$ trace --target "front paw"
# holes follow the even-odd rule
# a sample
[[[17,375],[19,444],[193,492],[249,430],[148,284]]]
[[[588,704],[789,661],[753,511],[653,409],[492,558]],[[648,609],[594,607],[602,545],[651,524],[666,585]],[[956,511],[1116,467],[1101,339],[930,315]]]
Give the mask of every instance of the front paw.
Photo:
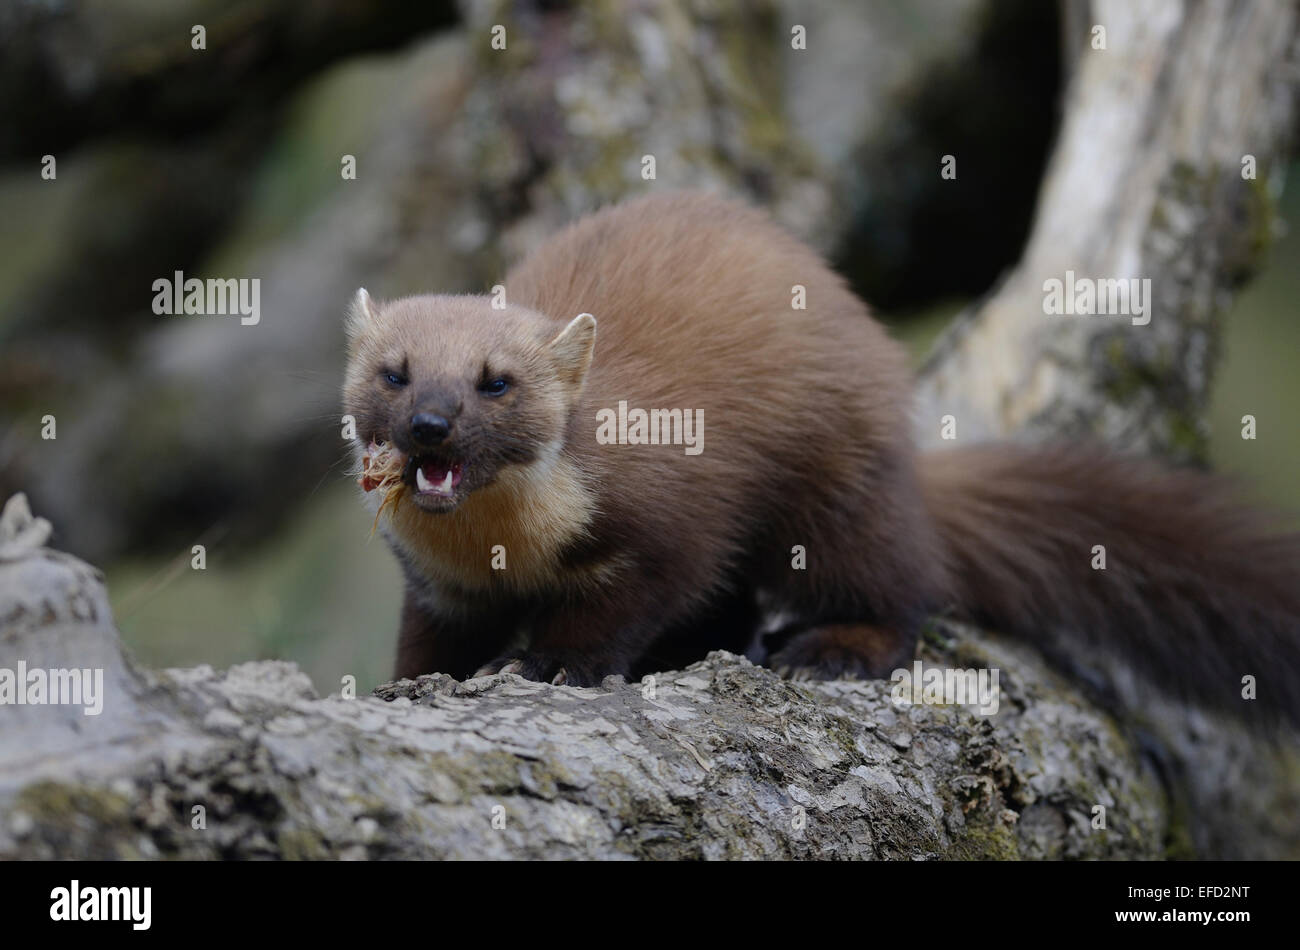
[[[485,665],[475,672],[475,677],[499,674],[515,674],[530,680],[560,685],[587,687],[599,685],[608,672],[577,656],[541,651],[529,651],[519,655],[501,657]]]

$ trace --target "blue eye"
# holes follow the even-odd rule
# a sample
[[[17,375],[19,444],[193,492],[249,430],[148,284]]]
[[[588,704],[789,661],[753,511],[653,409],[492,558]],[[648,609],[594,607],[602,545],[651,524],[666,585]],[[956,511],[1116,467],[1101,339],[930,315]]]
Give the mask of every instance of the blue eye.
[[[496,378],[487,382],[480,387],[482,392],[488,395],[495,396],[499,396],[505,393],[510,386],[504,378]]]
[[[385,382],[390,386],[395,388],[399,388],[406,385],[407,381],[401,374],[394,372],[385,372],[383,377]]]

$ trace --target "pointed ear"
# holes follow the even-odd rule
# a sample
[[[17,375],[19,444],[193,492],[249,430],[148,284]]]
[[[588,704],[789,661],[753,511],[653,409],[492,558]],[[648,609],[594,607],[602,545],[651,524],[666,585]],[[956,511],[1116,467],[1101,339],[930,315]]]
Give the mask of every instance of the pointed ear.
[[[555,362],[560,378],[567,382],[576,390],[581,388],[593,356],[596,332],[596,319],[589,313],[582,313],[572,320],[547,346]]]
[[[356,293],[348,309],[346,320],[346,330],[349,342],[354,342],[373,322],[376,309],[374,303],[365,288],[359,288]]]

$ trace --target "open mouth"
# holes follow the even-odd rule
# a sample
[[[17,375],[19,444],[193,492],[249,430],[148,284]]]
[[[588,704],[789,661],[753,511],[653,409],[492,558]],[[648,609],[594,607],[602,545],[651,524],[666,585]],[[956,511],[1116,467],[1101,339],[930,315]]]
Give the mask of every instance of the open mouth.
[[[425,456],[409,456],[388,443],[371,441],[362,457],[358,483],[365,492],[380,491],[383,498],[376,514],[376,525],[385,508],[398,504],[408,493],[418,507],[429,512],[449,512],[457,506],[461,499],[459,489],[465,464],[458,460],[441,460]]]
[[[433,499],[449,499],[455,497],[456,490],[462,479],[463,465],[458,461],[443,461],[422,457],[412,457],[408,463],[408,481],[414,485],[418,496]]]

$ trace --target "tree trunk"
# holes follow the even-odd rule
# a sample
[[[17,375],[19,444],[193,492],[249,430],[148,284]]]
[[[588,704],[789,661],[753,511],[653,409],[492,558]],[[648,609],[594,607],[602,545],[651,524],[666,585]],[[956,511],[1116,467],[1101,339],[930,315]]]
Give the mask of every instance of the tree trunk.
[[[1028,649],[975,639],[960,629],[934,635],[922,654],[928,665],[1000,668],[1000,713],[988,718],[969,706],[894,705],[887,682],[792,683],[727,653],[635,685],[612,677],[598,689],[558,687],[504,675],[458,683],[440,673],[385,685],[373,697],[320,697],[293,664],[267,660],[228,669],[139,671],[123,658],[98,573],[73,557],[43,548],[45,530],[16,495],[0,523],[0,636],[4,656],[24,659],[28,668],[104,668],[103,713],[86,717],[81,706],[0,706],[0,859],[73,857],[292,858],[1005,858],[1026,857],[1151,858],[1162,856],[1168,820],[1158,783],[1107,719],[1059,682]]]
[[[967,312],[938,344],[922,376],[921,438],[937,440],[942,415],[955,415],[960,440],[1009,435],[1040,439],[1084,436],[1184,460],[1200,456],[1219,326],[1237,290],[1257,267],[1276,227],[1272,216],[1294,119],[1300,54],[1295,3],[1097,2],[1067,6],[1068,49],[1073,67],[1059,140],[1042,186],[1036,222],[1021,261],[990,297]],[[1067,272],[1088,279],[1150,280],[1150,312],[1143,317],[1045,314],[1046,280],[1066,281]],[[1097,28],[1105,29],[1105,50],[1090,45]]]

